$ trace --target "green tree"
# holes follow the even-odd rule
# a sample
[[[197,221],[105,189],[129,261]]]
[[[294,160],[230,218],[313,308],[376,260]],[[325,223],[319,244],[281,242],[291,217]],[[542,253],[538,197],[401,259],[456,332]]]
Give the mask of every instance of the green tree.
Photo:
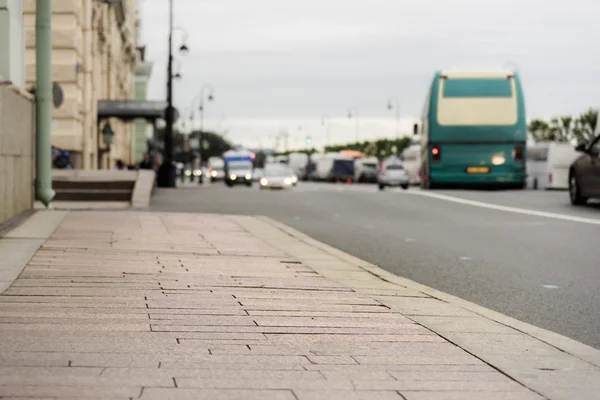
[[[573,130],[573,135],[575,139],[580,142],[588,142],[592,140],[595,136],[597,126],[598,118],[598,111],[591,108],[589,108],[586,112],[582,113],[575,121],[575,126]]]
[[[352,150],[359,151],[365,154],[365,156],[374,157],[381,159],[394,155],[399,156],[405,148],[409,146],[412,139],[408,137],[397,139],[381,139],[373,141],[368,141],[331,146],[327,146],[325,149],[326,152],[336,152],[344,150]]]
[[[563,117],[551,119],[549,131],[548,140],[560,142],[566,142],[570,141],[573,135],[572,134],[573,122],[574,120],[572,116],[563,116]]]
[[[539,119],[533,119],[528,125],[528,132],[530,137],[537,142],[538,141],[544,141],[549,140],[550,132],[550,125],[546,121]]]
[[[203,148],[202,155],[205,161],[210,157],[217,156],[221,156],[227,151],[232,149],[233,147],[229,142],[220,135],[210,132],[205,131],[203,135]],[[197,148],[185,149],[185,136],[177,130],[174,130],[173,143],[174,151],[176,160],[184,163],[193,161],[199,153],[199,149]],[[157,148],[162,150],[164,147],[164,129],[158,129],[155,136],[156,140]],[[200,131],[193,131],[188,137],[190,139],[199,137]]]

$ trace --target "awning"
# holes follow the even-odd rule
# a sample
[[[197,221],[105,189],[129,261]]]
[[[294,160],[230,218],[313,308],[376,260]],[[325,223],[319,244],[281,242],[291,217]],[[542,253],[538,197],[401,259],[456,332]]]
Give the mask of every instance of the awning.
[[[167,106],[167,101],[135,100],[98,100],[97,105],[97,116],[98,120],[114,117],[119,119],[128,120],[140,118],[151,120],[164,119]],[[179,113],[176,108],[174,112],[175,122],[179,117]]]

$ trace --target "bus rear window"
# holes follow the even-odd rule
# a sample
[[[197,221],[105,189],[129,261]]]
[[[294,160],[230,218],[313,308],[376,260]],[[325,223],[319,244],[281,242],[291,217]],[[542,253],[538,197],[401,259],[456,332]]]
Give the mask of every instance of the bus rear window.
[[[515,126],[519,119],[518,99],[515,79],[511,78],[453,78],[451,79],[441,79],[439,88],[437,110],[437,121],[440,126]]]
[[[512,88],[511,79],[503,78],[492,78],[488,79],[448,79],[444,80],[443,98],[457,98],[491,97],[512,97]]]

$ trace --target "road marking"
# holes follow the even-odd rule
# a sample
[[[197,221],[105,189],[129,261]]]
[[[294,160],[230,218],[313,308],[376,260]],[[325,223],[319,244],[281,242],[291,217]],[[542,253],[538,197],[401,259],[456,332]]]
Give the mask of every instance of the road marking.
[[[600,219],[587,218],[555,213],[532,210],[487,203],[478,201],[464,199],[456,197],[423,191],[405,191],[404,193],[439,199],[451,202],[483,208],[534,216],[542,217],[589,224],[600,225]]]
[[[547,284],[542,286],[546,289],[558,289],[559,287],[559,286]]]
[[[461,256],[460,259],[464,261],[468,261],[472,260],[472,257],[465,256]]]
[[[406,242],[416,242],[416,240],[412,238],[406,238],[406,240],[405,238]]]

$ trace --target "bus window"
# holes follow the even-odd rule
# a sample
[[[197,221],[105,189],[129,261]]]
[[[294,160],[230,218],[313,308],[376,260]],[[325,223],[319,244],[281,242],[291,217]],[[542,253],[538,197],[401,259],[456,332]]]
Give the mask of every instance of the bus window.
[[[471,78],[469,79],[441,79],[438,97],[438,123],[443,126],[511,126],[516,124],[518,120],[518,111],[515,82],[513,78],[491,78],[485,79]]]

